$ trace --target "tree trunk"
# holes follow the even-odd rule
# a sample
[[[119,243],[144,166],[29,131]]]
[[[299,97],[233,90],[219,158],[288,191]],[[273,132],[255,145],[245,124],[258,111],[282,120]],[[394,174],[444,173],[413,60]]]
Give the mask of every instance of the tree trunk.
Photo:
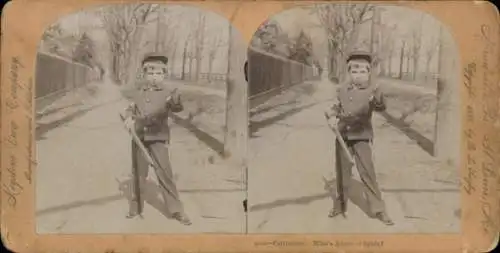
[[[212,75],[213,63],[215,59],[216,58],[212,55],[209,56],[208,64],[208,68],[207,79],[210,84],[212,77],[211,79]]]
[[[400,57],[399,75],[399,79],[402,80],[403,76],[403,68],[404,58],[405,46],[406,42],[405,44],[404,40],[401,48]]]
[[[198,17],[198,24],[196,37],[195,52],[194,59],[195,57],[195,62],[196,66],[195,67],[194,80],[198,80],[199,79],[201,64],[201,49],[204,38],[203,37],[203,32],[204,30],[202,16],[201,11]]]
[[[161,18],[160,11],[158,11],[157,14],[156,32],[155,43],[155,52],[159,52],[160,48],[161,40],[160,36],[161,30],[160,28],[161,24]]]
[[[392,78],[392,64],[393,54],[391,50],[391,54],[390,52],[389,57],[387,63],[387,76],[391,78]]]
[[[336,76],[335,74],[336,82],[339,83],[340,83],[344,81],[346,75],[345,74],[347,70],[346,69],[346,63],[345,61],[346,59],[342,53],[338,52],[337,51],[336,62]]]
[[[230,23],[229,26],[229,34],[228,63],[226,88],[226,126],[224,138],[224,154],[237,164],[245,167],[246,161],[247,150],[248,130],[249,125],[248,118],[248,86],[245,81],[244,66],[247,56],[246,46],[240,37],[240,35]]]
[[[188,76],[188,80],[190,80],[190,82],[193,78],[193,59],[194,57],[192,53],[190,51],[189,57],[189,61]]]
[[[329,42],[328,49],[328,77],[330,81],[334,81],[333,80],[336,76],[337,70],[336,61],[336,57],[335,50],[333,47],[332,42]]]
[[[386,71],[387,61],[385,58],[384,60],[380,62],[379,67],[380,65],[380,75],[385,76],[386,76]]]
[[[428,81],[431,73],[430,72],[430,68],[431,58],[428,58],[426,61],[426,67],[425,76],[425,80]]]
[[[410,56],[411,54],[409,51],[406,59],[406,75],[410,77],[411,71],[410,65],[411,61],[410,62],[411,58]]]
[[[457,82],[458,77],[455,73],[459,73],[458,62],[455,51],[453,47],[451,35],[447,33],[441,27],[440,34],[440,42],[438,66],[438,70],[439,76],[437,84],[437,95],[436,118],[434,136],[434,156],[440,160],[448,164],[457,165],[452,162],[457,162],[459,154],[459,128],[456,126],[459,121],[458,87]]]
[[[132,35],[130,43],[130,47],[128,52],[128,56],[127,63],[125,70],[127,71],[126,79],[125,82],[130,86],[136,85],[135,84],[141,60],[139,58],[139,46],[140,46],[142,42],[143,28],[137,27],[136,32]]]
[[[413,59],[413,72],[412,79],[415,81],[417,79],[417,75],[419,71],[419,65],[418,67],[419,63],[418,65],[419,61],[419,57],[416,53]]]
[[[373,11],[373,16],[371,21],[370,36],[370,51],[374,59],[372,60],[377,60],[377,54],[378,52],[376,48],[377,48],[378,42],[377,44],[378,30],[378,26],[376,22],[377,21],[378,13],[378,8],[375,7]],[[375,62],[371,72],[372,75],[377,75],[380,69],[379,70],[380,65]]]
[[[176,79],[175,72],[175,66],[177,58],[177,43],[175,43],[172,51],[171,58],[169,62],[170,66],[170,73],[169,75],[171,79]]]
[[[182,62],[182,69],[181,76],[181,80],[185,80],[185,69],[187,53],[187,47],[188,39],[186,39],[184,46]]]

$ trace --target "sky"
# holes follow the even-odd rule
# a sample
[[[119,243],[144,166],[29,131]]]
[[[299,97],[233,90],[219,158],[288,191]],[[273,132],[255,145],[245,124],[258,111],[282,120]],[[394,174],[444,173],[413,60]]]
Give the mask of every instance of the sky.
[[[198,17],[201,12],[205,14],[205,40],[208,44],[218,37],[225,46],[220,46],[213,63],[213,73],[226,73],[228,64],[227,53],[228,50],[227,43],[229,32],[229,22],[223,17],[213,12],[203,10],[192,7],[177,5],[168,6],[163,18],[175,26],[175,36],[181,40],[176,53],[177,63],[174,70],[179,73],[182,68],[181,64],[184,42],[188,35],[196,29]],[[100,48],[100,54],[105,62],[108,58],[108,45],[106,32],[99,27],[103,24],[94,9],[90,9],[85,12],[80,12],[65,16],[59,20],[62,28],[67,31],[75,34],[82,31],[86,31],[96,42],[98,48]],[[156,23],[150,23],[146,28],[143,37],[143,45],[140,50],[139,56],[145,54],[147,51],[154,50],[154,41],[156,41],[156,37],[157,30]],[[201,66],[201,72],[208,72],[208,59],[207,55],[208,51],[205,51]],[[246,47],[241,49],[246,52]],[[151,40],[149,44],[144,43]],[[150,17],[155,19],[155,16]]]
[[[422,42],[424,48],[436,43],[438,36],[440,22],[428,14],[407,8],[387,5],[382,5],[384,10],[381,15],[382,23],[391,26],[397,26],[397,36],[394,40],[396,51],[399,52],[402,45],[402,39],[407,38],[413,29],[416,29],[416,24],[420,24],[423,33]],[[307,9],[296,7],[281,12],[269,18],[279,23],[283,30],[293,37],[303,30],[311,36],[313,44],[314,55],[324,59],[327,54],[327,42],[323,28],[319,27],[320,23],[316,15]],[[101,24],[99,17],[89,9],[88,13],[81,12],[66,16],[60,20],[61,25],[65,30],[75,32],[86,30],[92,38],[96,40],[104,61],[109,58],[106,54],[107,50],[106,34],[103,30],[98,28]],[[187,38],[188,34],[196,28],[196,22],[200,9],[178,5],[170,5],[166,16],[175,17],[169,21],[178,23],[178,28],[175,32],[175,37]],[[206,38],[210,39],[210,35],[220,37],[223,41],[227,41],[229,26],[228,21],[223,17],[208,11],[203,11],[206,16]],[[219,73],[225,73],[227,69],[227,47],[223,46],[218,50],[213,71]],[[150,24],[146,29],[144,40],[156,40],[156,24]],[[397,71],[399,63],[399,55],[395,54],[392,60],[393,71]],[[202,60],[202,72],[208,72],[208,56]],[[371,31],[369,23],[362,28],[362,35],[369,36]],[[438,57],[434,57],[430,65],[432,71],[436,69]],[[177,51],[177,58],[180,59],[183,49],[181,42]],[[420,60],[420,66],[425,67],[426,63],[424,53]],[[142,53],[152,48],[142,47]],[[180,65],[175,67],[178,73],[181,69]]]
[[[420,11],[407,8],[387,5],[380,5],[384,10],[381,14],[381,22],[385,25],[392,26],[396,26],[396,37],[394,40],[396,51],[399,52],[402,46],[402,40],[406,38],[410,42],[409,36],[412,30],[418,28],[417,24],[421,24],[422,38],[422,49],[428,48],[431,45],[435,45],[439,34],[440,22],[429,14]],[[318,27],[320,23],[316,15],[307,9],[297,7],[279,13],[269,18],[277,21],[284,31],[292,35],[297,34],[302,29],[311,36],[315,53],[315,55],[323,57],[327,55],[327,43],[324,30]],[[399,55],[397,52],[392,59],[392,71],[397,73],[399,64]],[[361,36],[370,37],[370,21],[362,29]],[[437,71],[437,52],[435,56],[432,60],[430,66],[431,71]],[[422,50],[422,55],[420,58],[419,67],[424,69],[426,64],[425,59],[424,50]]]

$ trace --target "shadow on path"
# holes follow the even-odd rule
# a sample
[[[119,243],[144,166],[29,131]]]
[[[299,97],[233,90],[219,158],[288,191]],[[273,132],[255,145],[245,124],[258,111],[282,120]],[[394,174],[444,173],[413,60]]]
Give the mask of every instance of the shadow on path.
[[[290,101],[288,102],[282,103],[274,105],[268,106],[258,109],[254,111],[251,111],[249,114],[250,117],[273,110],[274,109],[282,106],[295,105],[299,102],[297,101]]]
[[[272,209],[289,205],[306,205],[314,201],[321,200],[326,198],[330,196],[330,194],[328,193],[321,193],[323,194],[319,194],[308,196],[303,196],[295,198],[293,198],[279,199],[271,202],[252,205],[251,204],[248,210],[251,212],[259,211],[263,210]]]
[[[177,115],[173,114],[172,113],[172,117],[177,124],[183,127],[195,135],[196,138],[204,143],[210,148],[216,152],[219,156],[223,157],[224,155],[224,144],[220,141],[206,132],[203,131],[197,127],[191,122],[191,118],[185,119],[184,119]]]
[[[145,185],[141,185],[141,196],[140,196],[143,200],[143,204],[148,204],[157,210],[164,216],[168,218],[172,218],[171,213],[167,210],[167,206],[165,204],[163,200],[160,196],[160,189],[158,185],[152,181],[146,179]],[[123,195],[130,205],[133,198],[132,187],[133,181],[130,177],[129,179],[124,181],[118,182],[119,192]],[[126,215],[127,210],[123,210],[124,215]],[[143,208],[144,211],[144,205]]]
[[[54,113],[56,113],[64,109],[75,107],[83,105],[83,103],[82,102],[78,102],[76,103],[75,103],[63,106],[58,107],[45,110],[36,114],[36,119],[38,119]]]
[[[180,189],[179,192],[182,193],[209,193],[207,194],[214,193],[225,193],[240,192],[244,192],[244,189],[242,188],[233,188],[229,189]]]
[[[294,85],[283,90],[278,94],[275,95],[267,100],[270,101],[274,98],[279,99],[280,96],[286,96],[285,94],[288,92],[293,94],[293,97],[286,99],[289,101],[272,105],[274,104],[266,106],[262,108],[251,111],[249,115],[251,117],[258,114],[267,112],[279,107],[284,106],[291,105],[295,105],[299,103],[299,99],[304,96],[309,97],[315,93],[317,89],[313,84],[309,83],[301,83],[307,85]]]
[[[69,210],[86,206],[95,205],[102,205],[111,202],[117,201],[122,199],[125,197],[121,194],[114,194],[116,195],[112,195],[85,201],[77,201],[70,203],[53,207],[46,208],[38,211],[36,211],[35,216],[41,216],[53,213],[55,213]]]
[[[426,137],[414,129],[407,123],[402,120],[397,118],[386,112],[380,112],[380,116],[381,114],[386,120],[390,124],[398,129],[402,132],[408,137],[413,140],[416,141],[419,146],[430,155],[433,156],[434,154],[433,150],[434,148],[434,143]]]
[[[41,123],[37,123],[36,131],[35,132],[36,140],[40,140],[45,139],[44,135],[48,132],[69,122],[77,118],[81,117],[94,108],[88,108],[86,109],[81,109],[77,111],[65,116],[60,119],[45,124]]]
[[[57,206],[46,208],[35,212],[36,217],[47,215],[53,213],[62,212],[87,206],[98,205],[102,205],[124,199],[130,202],[132,199],[131,187],[132,181],[130,178],[123,181],[118,181],[118,188],[120,193],[99,198],[89,200],[77,201]],[[146,180],[146,184],[142,187],[142,195],[140,196],[144,198],[144,202],[150,205],[167,217],[171,217],[160,195],[160,188],[154,181]],[[179,193],[190,194],[200,194],[223,193],[244,192],[244,189],[240,188],[230,188],[228,189],[179,189]],[[123,215],[126,215],[127,210],[123,210]]]
[[[59,119],[53,121],[49,123],[36,123],[36,128],[35,132],[36,140],[41,140],[45,139],[44,135],[48,132],[54,129],[72,121],[78,118],[83,116],[87,113],[100,107],[111,104],[117,102],[121,100],[121,98],[99,104],[91,106],[91,107],[83,109],[80,109],[65,116]]]
[[[307,105],[306,105],[288,110],[275,116],[259,121],[254,121],[250,120],[250,137],[253,138],[258,137],[253,134],[259,131],[261,129],[271,125],[277,122],[285,119],[300,112],[313,106],[317,104],[316,103],[312,103]]]
[[[252,205],[250,206],[249,211],[258,211],[277,208],[289,205],[306,205],[318,200],[329,198],[331,199],[332,207],[336,194],[336,180],[334,179],[329,181],[325,181],[325,187],[326,192],[318,194],[293,198],[279,199],[271,202]],[[351,203],[359,207],[365,214],[369,215],[369,207],[365,197],[364,196],[364,188],[362,183],[354,179],[351,179],[348,197]],[[408,188],[394,189],[386,189],[384,188],[380,190],[385,193],[431,193],[454,192],[459,193],[459,188],[428,189],[412,189]]]

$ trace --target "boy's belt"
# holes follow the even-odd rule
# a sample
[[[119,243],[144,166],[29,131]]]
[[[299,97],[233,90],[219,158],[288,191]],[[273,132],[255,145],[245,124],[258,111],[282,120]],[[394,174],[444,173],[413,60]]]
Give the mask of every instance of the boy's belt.
[[[140,124],[143,126],[149,126],[157,124],[161,124],[165,117],[159,116],[160,115],[156,115],[152,116],[148,116],[142,117],[139,119]]]

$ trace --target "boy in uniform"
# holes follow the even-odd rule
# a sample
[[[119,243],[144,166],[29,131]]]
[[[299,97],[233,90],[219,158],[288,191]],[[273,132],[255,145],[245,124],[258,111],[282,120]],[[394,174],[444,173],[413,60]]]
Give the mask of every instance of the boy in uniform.
[[[168,58],[162,55],[156,54],[149,54],[144,57],[142,64],[143,79],[139,84],[135,93],[132,97],[132,102],[126,109],[126,113],[127,117],[125,121],[126,126],[134,129],[156,164],[155,172],[158,179],[161,192],[165,204],[173,218],[185,225],[190,225],[191,221],[184,212],[182,204],[173,178],[173,174],[169,158],[168,148],[170,140],[170,132],[168,124],[169,114],[179,112],[183,110],[183,106],[181,102],[179,94],[174,91],[168,90],[164,81],[167,71]],[[149,168],[149,164],[136,143],[132,140],[132,145],[133,189],[133,196],[127,218],[132,218],[142,213],[143,205],[144,202],[140,195],[140,190],[146,182]]]
[[[348,76],[348,81],[340,86],[337,91],[337,97],[334,104],[327,113],[330,119],[329,124],[337,125],[339,131],[354,160],[364,186],[364,191],[371,210],[372,217],[378,219],[387,225],[393,225],[393,221],[390,219],[385,210],[385,205],[378,185],[376,179],[376,175],[372,158],[372,145],[374,134],[371,120],[373,111],[384,111],[386,107],[384,96],[377,85],[373,84],[370,77],[372,57],[369,53],[358,51],[350,54],[347,60]],[[329,217],[334,217],[346,211],[347,197],[346,197],[352,175],[352,164],[348,159],[337,139],[336,146],[337,196],[333,209],[329,212]]]

